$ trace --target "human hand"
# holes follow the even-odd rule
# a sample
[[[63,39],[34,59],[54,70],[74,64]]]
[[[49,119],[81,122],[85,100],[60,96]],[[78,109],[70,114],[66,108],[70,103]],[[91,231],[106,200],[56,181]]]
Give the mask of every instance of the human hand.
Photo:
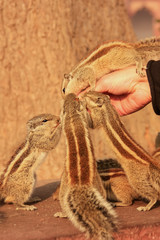
[[[142,108],[150,102],[151,102],[151,96],[149,84],[147,78],[148,77],[141,78],[136,72],[136,67],[130,67],[124,69],[113,72],[104,76],[97,82],[96,86],[95,91],[102,92],[108,94],[110,97],[111,103],[115,108],[118,113],[122,116],[127,115],[136,111]]]

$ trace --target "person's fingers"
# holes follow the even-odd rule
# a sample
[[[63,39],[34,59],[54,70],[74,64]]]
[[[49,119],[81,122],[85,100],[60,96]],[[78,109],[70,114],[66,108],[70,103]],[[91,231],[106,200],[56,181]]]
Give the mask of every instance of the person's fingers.
[[[141,82],[138,87],[137,85],[136,87],[132,93],[125,95],[120,95],[118,96],[114,95],[110,95],[111,104],[115,107],[116,111],[122,116],[127,115],[139,110],[151,102],[151,96],[150,89],[146,82]]]
[[[121,70],[117,70],[117,71],[111,73],[104,76],[96,83],[96,87],[95,90],[99,92],[106,92],[111,93],[117,95],[126,94],[132,91],[132,90],[140,77],[139,76],[136,72],[136,68],[134,66],[132,67],[126,68]]]

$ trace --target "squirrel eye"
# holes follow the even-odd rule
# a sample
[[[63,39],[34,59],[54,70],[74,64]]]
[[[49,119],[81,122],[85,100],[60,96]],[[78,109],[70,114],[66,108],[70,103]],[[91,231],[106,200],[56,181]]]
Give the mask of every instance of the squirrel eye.
[[[62,91],[63,91],[64,94],[65,92],[65,88],[64,87]]]
[[[43,120],[41,121],[43,122],[47,122],[49,120],[45,119]]]

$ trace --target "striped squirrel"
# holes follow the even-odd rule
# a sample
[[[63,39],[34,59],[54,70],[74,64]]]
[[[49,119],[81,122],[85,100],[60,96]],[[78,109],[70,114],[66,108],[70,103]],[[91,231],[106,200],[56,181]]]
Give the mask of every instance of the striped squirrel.
[[[139,201],[140,197],[137,193],[130,185],[127,178],[125,173],[121,166],[116,160],[112,159],[104,159],[102,160],[98,160],[97,163],[97,169],[100,176],[102,180],[106,193],[107,200],[111,202],[115,202],[112,204],[115,206],[128,206],[132,204],[133,200],[138,199]]]
[[[62,119],[63,129],[66,137],[67,155],[63,173],[62,175],[59,195],[61,207],[63,212],[55,214],[55,217],[62,217],[67,216],[80,231],[85,232],[88,237],[95,240],[108,240],[112,239],[112,233],[116,228],[116,215],[110,204],[105,200],[106,194],[97,170],[94,155],[93,148],[87,125],[83,106],[79,99],[74,94],[70,94],[65,97]]]
[[[124,170],[130,184],[133,188],[141,197],[150,200],[146,207],[138,207],[137,210],[141,211],[145,211],[150,210],[159,199],[160,189],[160,164],[141,147],[135,142],[129,134],[120,120],[119,116],[116,111],[110,103],[110,100],[108,96],[104,94],[92,91],[84,94],[84,100],[86,107],[90,114],[92,119],[94,128],[102,127],[105,131],[108,143],[112,148],[117,155],[117,160],[121,165]]]
[[[28,205],[24,204],[30,199],[30,203],[31,202],[39,200],[36,198],[31,200],[30,197],[34,189],[36,181],[36,176],[35,172],[38,167],[46,157],[49,151],[55,148],[55,147],[59,141],[61,133],[61,127],[60,118],[56,116],[49,114],[42,114],[33,118],[27,122],[27,131],[28,129],[26,140],[19,147],[11,158],[6,167],[3,173],[0,178],[0,199],[7,203],[11,202],[17,205],[17,209],[30,210],[34,210],[37,208],[33,205]]]
[[[73,92],[71,93],[79,94],[81,90],[83,90],[89,87],[94,90],[96,82],[103,76],[116,70],[119,70],[132,65],[136,65],[136,69],[137,73],[141,76],[145,76],[145,71],[148,60],[160,60],[160,38],[149,38],[151,39],[146,39],[135,43],[131,43],[119,41],[110,41],[100,46],[91,52],[88,57],[85,58],[76,66],[73,69],[69,74],[64,74],[64,79],[62,83],[62,96],[66,96],[64,95]]]
[[[121,166],[116,160],[112,159],[105,159],[101,160],[97,160],[97,169],[102,181],[104,187],[106,192],[106,199],[111,202],[113,206],[127,206],[131,205],[134,200],[138,200],[141,198],[140,197],[130,185],[127,178],[125,173]],[[59,189],[59,185],[53,195],[53,200],[59,200]]]

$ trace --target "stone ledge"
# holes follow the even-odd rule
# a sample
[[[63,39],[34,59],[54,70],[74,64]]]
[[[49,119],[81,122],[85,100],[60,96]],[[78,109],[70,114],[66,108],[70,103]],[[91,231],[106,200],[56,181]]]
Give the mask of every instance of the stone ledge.
[[[86,240],[85,236],[76,229],[68,219],[64,219],[54,218],[53,215],[58,211],[60,211],[60,206],[58,201],[53,202],[52,195],[56,188],[59,182],[47,181],[43,181],[35,190],[34,195],[41,197],[42,201],[33,205],[37,206],[38,210],[30,212],[24,211],[22,210],[16,211],[14,205],[0,205],[0,239],[3,240],[69,240]],[[141,205],[145,205],[145,202],[136,201],[132,206],[128,207],[119,207],[115,208],[118,215],[119,221],[119,232],[114,234],[115,240],[149,240],[153,239],[156,240],[160,239],[160,210],[157,204],[155,208],[148,212],[139,212],[135,209]]]

